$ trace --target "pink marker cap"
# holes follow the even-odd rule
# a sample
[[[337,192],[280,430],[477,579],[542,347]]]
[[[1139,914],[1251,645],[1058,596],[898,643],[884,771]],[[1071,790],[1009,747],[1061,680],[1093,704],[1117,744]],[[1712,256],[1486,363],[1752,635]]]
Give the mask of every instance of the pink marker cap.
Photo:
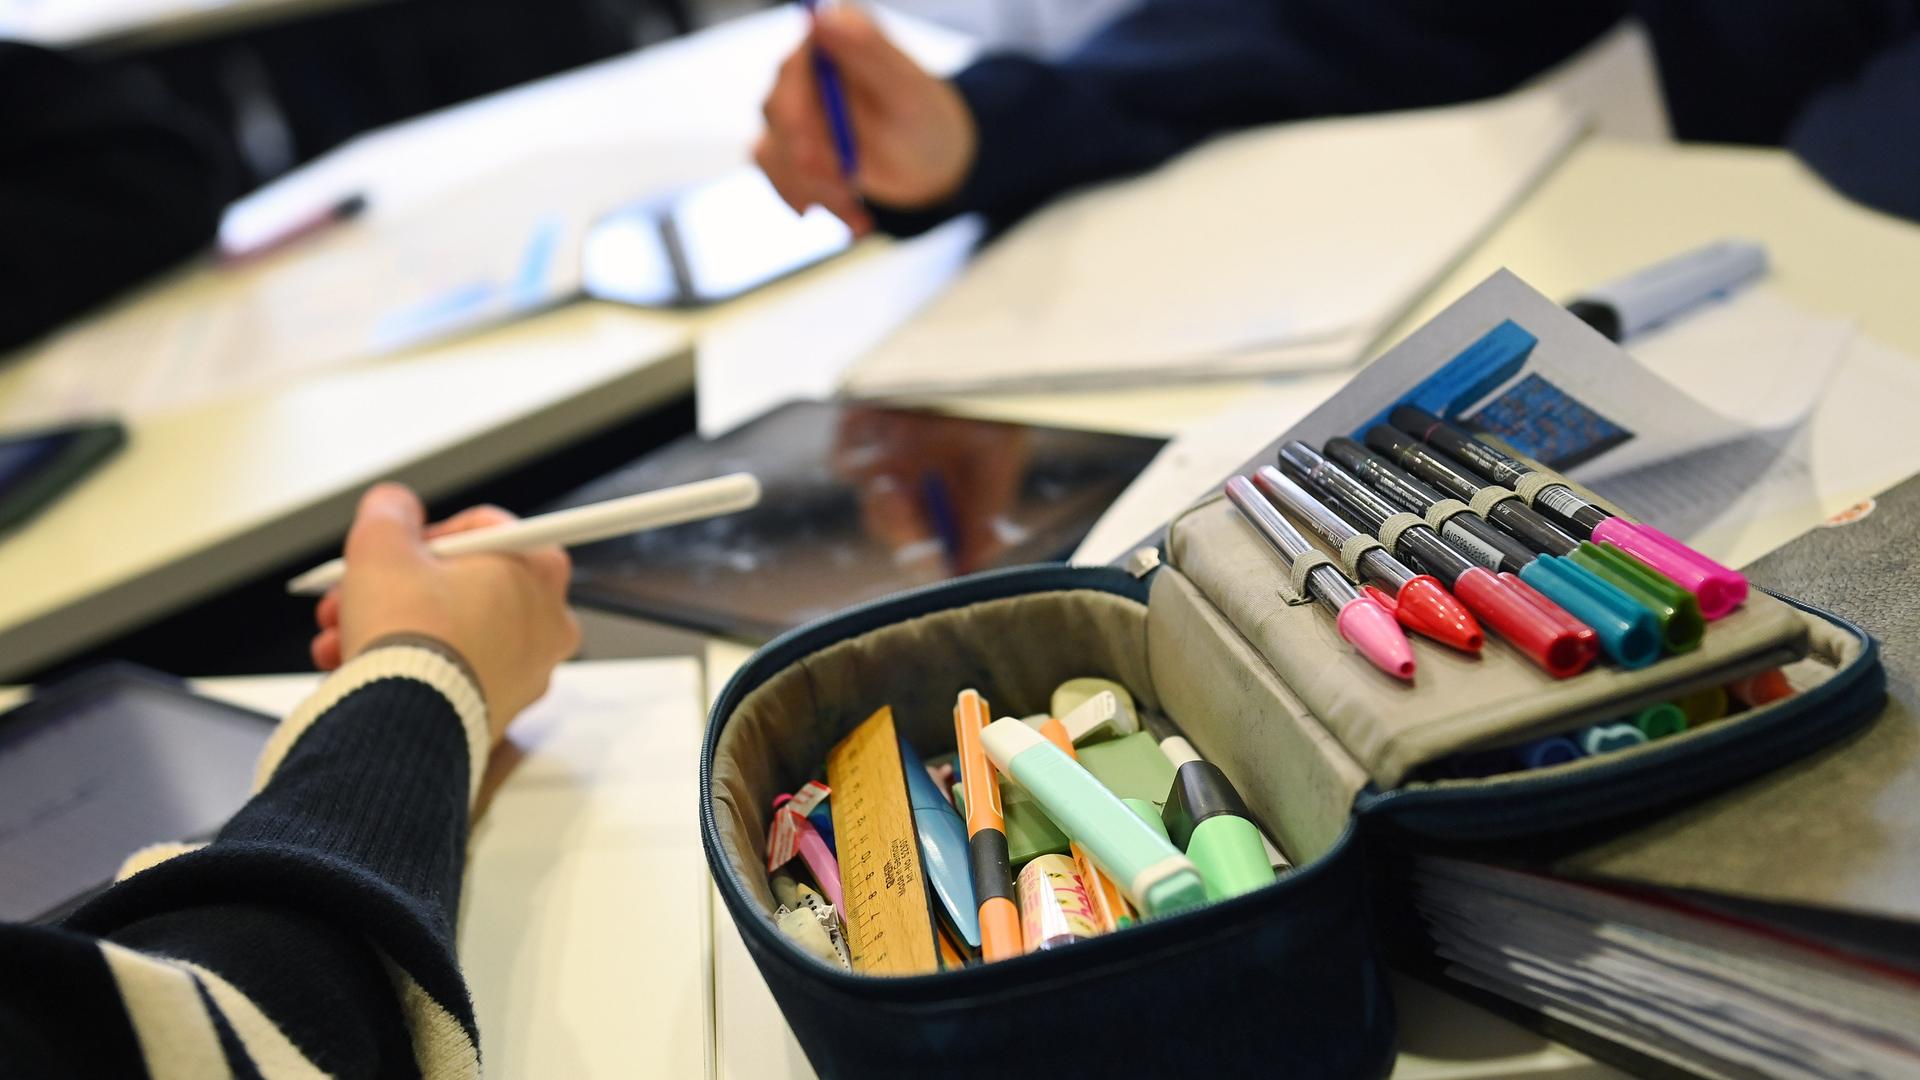
[[[1375,600],[1363,596],[1342,606],[1335,622],[1341,636],[1378,668],[1398,678],[1410,680],[1414,677],[1415,663],[1410,643],[1392,614]]]
[[[1643,523],[1631,523],[1615,516],[1603,522],[1592,532],[1595,542],[1608,542],[1635,556],[1695,595],[1702,615],[1706,620],[1715,620],[1728,614],[1743,603],[1749,591],[1747,579],[1741,574],[1701,554],[1657,529]]]

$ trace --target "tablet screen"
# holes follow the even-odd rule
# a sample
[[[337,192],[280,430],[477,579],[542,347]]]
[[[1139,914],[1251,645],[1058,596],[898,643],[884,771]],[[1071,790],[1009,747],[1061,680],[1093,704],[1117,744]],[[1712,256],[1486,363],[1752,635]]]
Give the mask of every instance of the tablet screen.
[[[581,604],[757,641],[853,604],[966,573],[1068,557],[1104,511],[1161,449],[1162,440],[982,421],[919,411],[854,404],[794,403],[717,439],[685,438],[567,496],[559,505],[578,505],[739,471],[755,472],[765,489],[760,506],[743,513],[602,542],[575,550],[574,599]]]
[[[109,674],[60,687],[0,717],[0,918],[19,922],[41,917],[110,880],[125,858],[144,845],[210,837],[249,798],[255,762],[274,724],[267,718],[197,697],[168,683]]]

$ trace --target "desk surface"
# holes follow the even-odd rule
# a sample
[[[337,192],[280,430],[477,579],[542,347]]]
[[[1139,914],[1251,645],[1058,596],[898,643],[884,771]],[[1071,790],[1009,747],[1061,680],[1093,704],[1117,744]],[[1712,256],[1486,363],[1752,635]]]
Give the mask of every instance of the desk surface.
[[[691,385],[692,361],[685,335],[672,327],[632,323],[593,306],[559,311],[504,331],[400,360],[346,365],[295,384],[136,422],[128,449],[36,521],[0,544],[0,677],[18,674],[240,582],[344,532],[359,491],[382,478],[401,479],[430,494],[446,492],[565,444],[578,436],[684,393]]]
[[[20,674],[169,613],[343,535],[357,491],[378,478],[402,479],[432,495],[468,485],[693,388],[692,334],[725,321],[731,306],[696,314],[644,312],[600,304],[577,304],[515,325],[402,355],[308,366],[217,400],[134,415],[129,450],[19,533],[0,539],[0,678]],[[527,191],[524,162],[538,157],[623,170],[623,200],[736,166],[757,129],[759,101],[780,58],[802,35],[802,15],[783,8],[372,133],[234,207],[228,221],[236,228],[267,227],[352,191],[366,192],[373,208],[355,228],[397,227],[485,175],[514,172],[509,188]],[[270,317],[231,301],[261,278],[204,266],[183,271],[97,320],[105,331],[80,348],[65,339],[12,359],[0,372],[0,416],[71,397],[87,401],[100,383],[161,377],[142,369],[139,350],[179,354],[193,344],[142,341],[140,327],[190,325],[174,315],[225,305],[236,311],[222,325]],[[923,23],[891,20],[915,53],[934,67],[953,67],[970,49],[963,39]],[[888,248],[880,243],[772,291],[782,297],[831,271],[869,262]],[[337,262],[342,237],[318,237],[309,257]],[[122,318],[136,304],[153,310],[146,322]],[[293,250],[294,270],[308,253]]]

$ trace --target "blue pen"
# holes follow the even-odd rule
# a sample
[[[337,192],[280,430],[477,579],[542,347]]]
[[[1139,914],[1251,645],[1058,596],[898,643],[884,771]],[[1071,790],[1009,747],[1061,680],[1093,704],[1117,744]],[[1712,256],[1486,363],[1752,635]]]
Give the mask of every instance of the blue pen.
[[[852,128],[842,85],[837,68],[831,59],[816,45],[813,50],[814,70],[830,126],[843,176],[850,177],[856,172],[856,159]],[[817,0],[799,0],[810,17],[817,15]]]

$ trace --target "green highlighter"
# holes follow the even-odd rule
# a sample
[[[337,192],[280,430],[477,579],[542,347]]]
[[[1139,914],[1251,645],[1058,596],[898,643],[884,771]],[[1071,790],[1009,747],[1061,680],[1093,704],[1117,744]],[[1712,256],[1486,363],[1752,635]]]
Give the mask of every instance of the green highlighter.
[[[1120,801],[1151,827],[1163,838],[1170,839],[1158,808],[1148,801],[1134,798],[1124,798]]]
[[[1276,876],[1261,835],[1236,790],[1219,768],[1203,760],[1184,738],[1173,735],[1159,745],[1168,761],[1177,763],[1174,783],[1161,815],[1170,839],[1188,855],[1203,876],[1208,900],[1218,900],[1248,892],[1273,882]]]
[[[1639,604],[1653,611],[1660,630],[1664,650],[1669,653],[1682,653],[1697,648],[1704,637],[1705,623],[1694,595],[1650,566],[1612,545],[1583,542],[1565,557],[1623,591]]]

